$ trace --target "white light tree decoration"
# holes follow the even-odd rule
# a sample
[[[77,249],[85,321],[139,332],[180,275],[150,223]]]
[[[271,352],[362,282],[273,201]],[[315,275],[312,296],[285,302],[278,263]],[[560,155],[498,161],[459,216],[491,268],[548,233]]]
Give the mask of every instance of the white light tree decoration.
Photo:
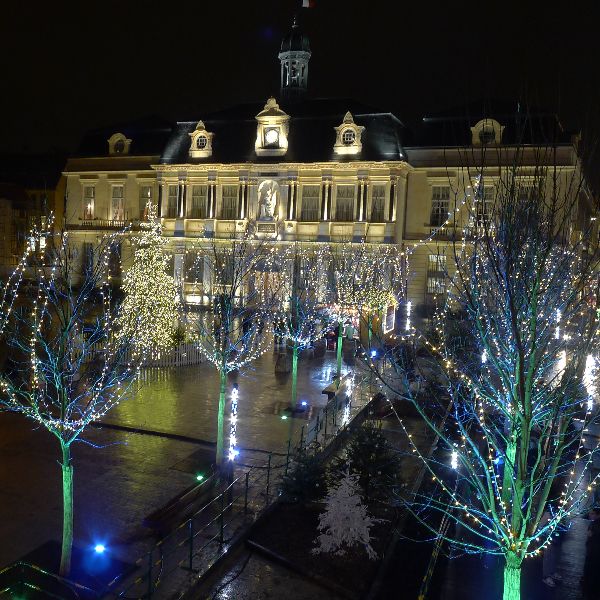
[[[219,373],[220,385],[217,420],[216,464],[221,467],[224,460],[224,427],[227,377],[230,372],[241,370],[265,352],[272,341],[272,316],[281,285],[284,258],[274,241],[254,238],[254,228],[250,225],[248,231],[234,235],[230,238],[206,240],[193,249],[196,265],[195,271],[203,273],[203,282],[194,281],[194,287],[202,290],[212,303],[210,312],[200,312],[195,320],[196,332],[196,342],[201,352]]]
[[[277,313],[275,319],[275,329],[277,333],[287,339],[292,349],[292,389],[290,405],[293,410],[297,405],[297,371],[299,354],[304,350],[313,346],[315,342],[325,335],[331,319],[329,312],[325,310],[325,296],[327,285],[327,261],[323,259],[323,253],[311,248],[304,248],[299,244],[295,244],[287,254],[291,267],[292,276],[283,280],[281,296],[283,307]]]
[[[482,166],[475,176],[475,193],[470,197],[467,224],[457,224],[457,241],[450,243],[453,267],[448,301],[436,318],[436,341],[422,333],[389,354],[396,373],[378,371],[381,378],[397,395],[411,401],[423,420],[439,438],[442,451],[430,458],[415,445],[401,420],[414,454],[422,460],[431,477],[432,485],[412,498],[405,498],[408,507],[425,528],[432,529],[432,513],[445,514],[456,524],[456,538],[446,534],[447,541],[467,553],[488,553],[504,558],[504,600],[519,600],[522,561],[547,547],[557,526],[578,510],[586,494],[596,485],[596,478],[588,486],[586,468],[591,465],[593,451],[585,450],[583,432],[592,418],[585,385],[590,383],[592,368],[587,357],[597,350],[598,322],[598,255],[595,210],[578,169],[555,166],[555,148],[517,148],[512,167],[503,169],[495,190],[495,200],[483,210],[480,203],[485,170]],[[541,520],[550,503],[554,507],[548,523]],[[521,176],[523,163],[528,164],[526,181]]]
[[[313,554],[329,553],[340,556],[345,555],[348,549],[358,546],[364,548],[369,559],[373,560],[377,559],[377,555],[371,545],[371,538],[370,531],[373,525],[379,521],[368,514],[367,509],[361,498],[357,475],[353,475],[347,470],[339,481],[328,492],[325,502],[325,509],[319,518],[318,530],[320,531],[316,541],[317,546],[312,550]]]
[[[134,248],[133,264],[126,272],[123,279],[123,289],[125,296],[120,314],[116,322],[117,329],[121,338],[134,340],[139,349],[151,356],[156,356],[173,346],[177,323],[176,318],[179,308],[178,290],[173,276],[167,273],[169,258],[162,250],[167,240],[161,236],[161,222],[157,219],[155,206],[149,201],[147,208],[148,220],[140,224],[142,231],[140,235],[131,237]]]
[[[138,373],[142,356],[135,349],[134,340],[115,335],[116,309],[111,301],[109,263],[121,234],[107,237],[93,249],[80,277],[76,255],[65,233],[56,236],[36,265],[37,278],[33,283],[35,288],[13,313],[10,325],[10,340],[14,368],[0,376],[0,403],[4,409],[24,415],[45,428],[57,438],[61,449],[63,496],[63,529],[60,574],[69,575],[73,538],[73,468],[70,446],[80,437],[91,422],[100,420],[109,410],[125,397]]]
[[[26,273],[28,264],[36,251],[42,251],[45,247],[51,231],[54,221],[53,213],[47,218],[43,219],[39,225],[34,225],[29,231],[24,249],[16,266],[9,274],[6,280],[0,280],[2,291],[0,297],[0,340],[10,319],[14,304],[17,299],[20,286]]]

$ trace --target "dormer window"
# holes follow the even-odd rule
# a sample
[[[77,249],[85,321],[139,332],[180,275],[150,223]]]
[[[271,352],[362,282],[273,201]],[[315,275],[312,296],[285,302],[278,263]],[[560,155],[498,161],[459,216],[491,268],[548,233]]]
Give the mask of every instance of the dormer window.
[[[115,133],[110,137],[108,141],[109,149],[109,155],[125,155],[129,154],[130,146],[132,140],[127,138],[124,134],[120,133]]]
[[[205,150],[208,144],[208,140],[206,136],[204,135],[199,135],[196,140],[196,148],[199,150]]]
[[[483,119],[471,128],[473,146],[483,146],[501,143],[504,126],[500,125],[495,119]]]
[[[191,142],[189,154],[191,158],[204,158],[212,156],[212,141],[214,134],[207,131],[203,122],[199,121],[196,126],[195,130],[190,134]]]
[[[257,135],[255,143],[255,151],[258,156],[284,156],[288,147],[288,130],[290,117],[280,108],[275,98],[270,97],[263,110],[256,116],[257,124]]]
[[[334,128],[336,132],[336,141],[334,145],[334,152],[339,155],[347,155],[358,154],[362,149],[361,137],[365,127],[355,124],[352,114],[348,111],[344,117],[342,124]]]
[[[356,139],[356,136],[355,132],[351,129],[347,129],[343,131],[342,137],[342,141],[344,145],[349,146],[355,143]]]

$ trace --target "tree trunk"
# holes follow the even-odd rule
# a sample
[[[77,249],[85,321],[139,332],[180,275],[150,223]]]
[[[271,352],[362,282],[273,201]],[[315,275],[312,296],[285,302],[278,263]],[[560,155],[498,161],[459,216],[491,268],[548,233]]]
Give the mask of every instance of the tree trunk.
[[[297,376],[298,354],[298,348],[295,343],[293,347],[292,362],[292,386],[291,407],[293,411],[296,407],[297,397]]]
[[[343,343],[343,324],[340,320],[338,323],[337,354],[337,384],[339,388],[341,380],[342,355]]]
[[[219,468],[223,465],[224,432],[224,417],[226,401],[225,397],[226,391],[227,374],[225,370],[220,371],[220,392],[218,410],[217,438],[216,455],[216,463]]]
[[[62,456],[62,472],[63,494],[63,530],[60,569],[59,574],[65,578],[70,574],[73,539],[73,469],[70,456],[70,446],[61,442]]]
[[[504,576],[503,600],[520,600],[520,584],[522,559],[515,554],[510,553],[505,557]]]

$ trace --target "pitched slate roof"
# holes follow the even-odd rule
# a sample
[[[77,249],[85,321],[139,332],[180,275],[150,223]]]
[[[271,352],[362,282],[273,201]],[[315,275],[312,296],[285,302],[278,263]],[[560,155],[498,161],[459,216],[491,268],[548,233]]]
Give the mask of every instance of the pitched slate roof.
[[[162,152],[173,128],[172,123],[160,117],[152,116],[138,119],[133,121],[100,128],[89,132],[85,135],[76,154],[77,157],[95,157],[108,156],[108,140],[114,133],[121,133],[132,140],[129,150],[128,156],[159,156]],[[122,158],[123,154],[118,156]]]
[[[424,117],[421,126],[416,129],[414,147],[442,147],[471,146],[472,136],[470,128],[483,119],[494,119],[504,126],[502,143],[508,145],[546,144],[560,142],[568,143],[571,137],[569,133],[564,131],[557,115],[539,108],[514,101],[478,100],[462,106],[434,113]]]
[[[161,157],[161,163],[170,164],[205,163],[266,163],[346,161],[384,161],[405,160],[402,145],[405,129],[399,119],[389,112],[383,112],[353,100],[339,99],[307,99],[299,102],[281,102],[280,106],[289,116],[288,150],[284,156],[276,157],[256,156],[255,149],[257,123],[255,116],[263,110],[265,101],[243,104],[206,115],[198,115],[196,119],[177,123]],[[362,150],[359,154],[340,157],[334,154],[333,149],[336,138],[334,127],[340,125],[347,110],[351,112],[356,124],[365,127],[362,137]],[[190,136],[200,119],[204,122],[207,131],[214,133],[212,156],[207,158],[189,158]]]

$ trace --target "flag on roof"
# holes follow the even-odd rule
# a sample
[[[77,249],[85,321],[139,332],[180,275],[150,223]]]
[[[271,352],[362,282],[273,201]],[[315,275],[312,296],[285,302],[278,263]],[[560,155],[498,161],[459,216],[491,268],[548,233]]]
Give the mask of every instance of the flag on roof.
[[[313,8],[315,5],[315,0],[303,0],[302,5],[303,8]]]

